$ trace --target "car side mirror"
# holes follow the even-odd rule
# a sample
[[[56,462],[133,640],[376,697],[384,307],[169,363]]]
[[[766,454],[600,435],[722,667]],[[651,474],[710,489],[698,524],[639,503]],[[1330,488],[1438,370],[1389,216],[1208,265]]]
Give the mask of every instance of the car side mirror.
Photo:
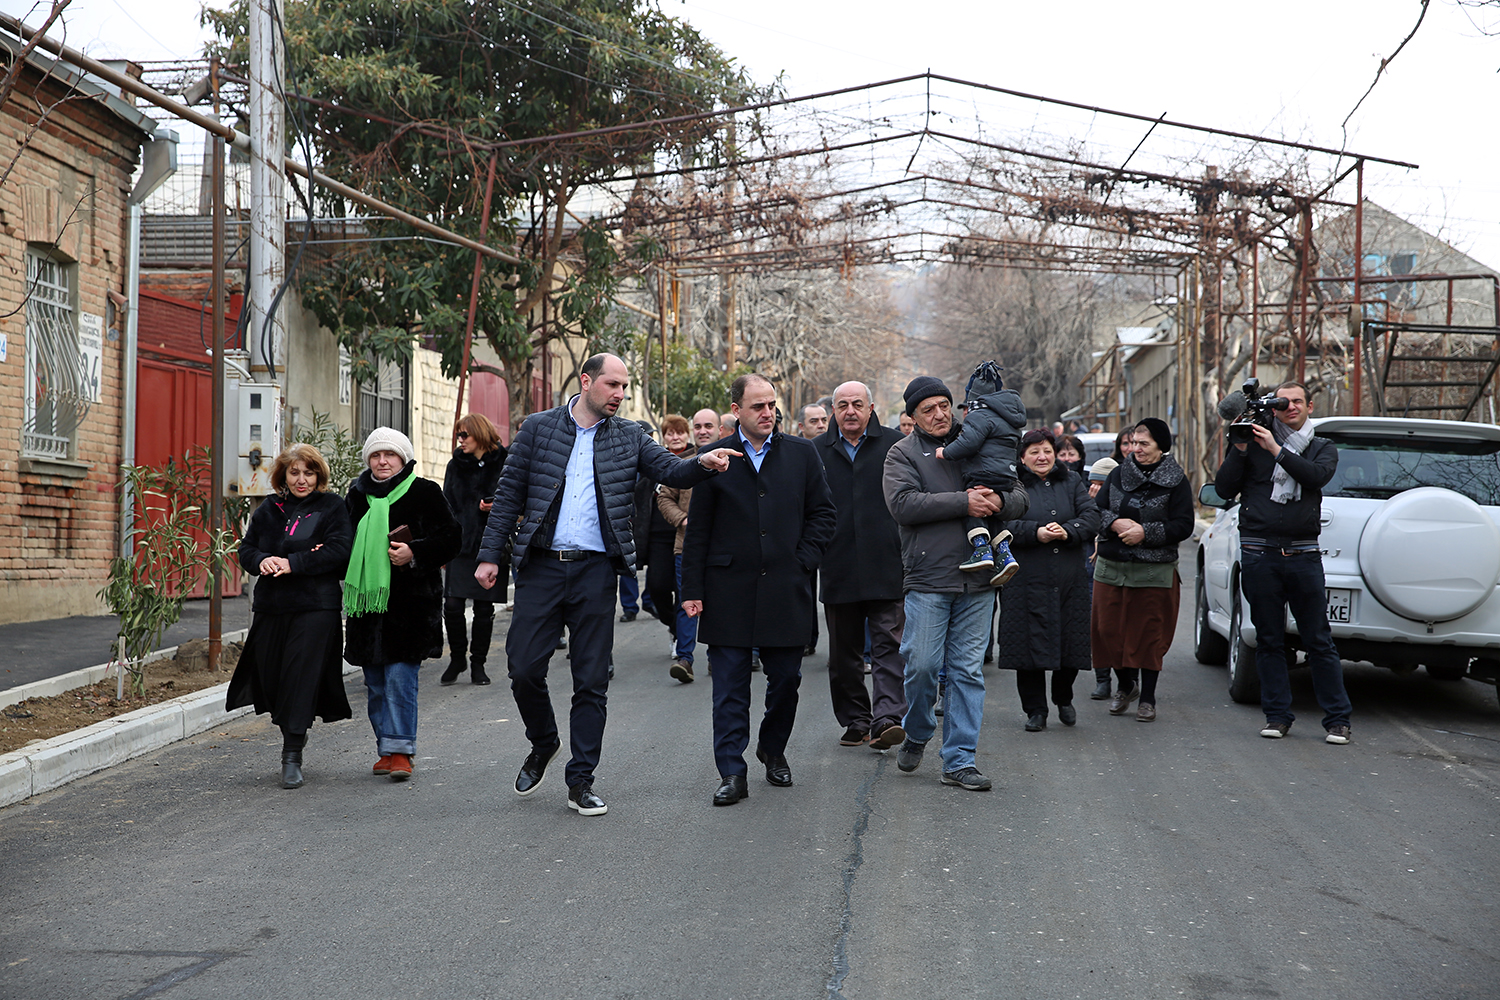
[[[1207,483],[1199,490],[1198,499],[1201,505],[1222,509],[1228,509],[1234,505],[1235,501],[1225,499],[1219,495],[1213,483]]]

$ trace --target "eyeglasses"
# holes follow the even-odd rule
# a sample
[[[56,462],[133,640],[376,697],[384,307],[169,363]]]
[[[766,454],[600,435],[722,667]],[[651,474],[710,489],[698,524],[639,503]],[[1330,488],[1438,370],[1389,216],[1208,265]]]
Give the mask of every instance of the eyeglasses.
[[[469,432],[462,430],[457,432],[456,436],[458,440],[464,440],[470,437]]]

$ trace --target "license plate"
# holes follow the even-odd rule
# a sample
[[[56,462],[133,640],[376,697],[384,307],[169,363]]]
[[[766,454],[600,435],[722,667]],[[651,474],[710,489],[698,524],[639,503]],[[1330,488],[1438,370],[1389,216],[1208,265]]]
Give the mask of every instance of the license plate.
[[[1326,589],[1327,616],[1330,623],[1352,623],[1352,607],[1353,591],[1345,589]]]

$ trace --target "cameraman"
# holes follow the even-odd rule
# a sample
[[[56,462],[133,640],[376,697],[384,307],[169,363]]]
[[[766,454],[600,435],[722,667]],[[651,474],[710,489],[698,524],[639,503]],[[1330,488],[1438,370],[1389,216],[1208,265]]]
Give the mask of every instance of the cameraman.
[[[1241,584],[1257,635],[1255,658],[1266,721],[1261,736],[1276,739],[1286,736],[1294,719],[1285,645],[1285,609],[1289,606],[1306,649],[1315,695],[1323,711],[1327,743],[1349,743],[1351,705],[1344,687],[1341,664],[1327,618],[1325,583],[1319,543],[1322,487],[1334,476],[1339,459],[1333,442],[1315,436],[1307,425],[1313,406],[1302,383],[1285,382],[1274,393],[1288,401],[1285,409],[1275,409],[1269,427],[1249,422],[1254,440],[1230,446],[1215,479],[1216,492],[1227,501],[1240,494]]]

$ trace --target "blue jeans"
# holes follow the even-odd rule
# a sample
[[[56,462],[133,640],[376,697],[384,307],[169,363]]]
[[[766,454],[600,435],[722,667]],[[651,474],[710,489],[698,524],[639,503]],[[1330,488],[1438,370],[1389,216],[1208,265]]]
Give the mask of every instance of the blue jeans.
[[[639,601],[639,582],[634,573],[621,575],[619,585],[619,597],[622,611],[629,614],[638,614],[640,610]]]
[[[1261,687],[1262,708],[1269,723],[1294,721],[1285,642],[1285,614],[1289,607],[1307,654],[1315,696],[1324,711],[1323,728],[1349,725],[1352,706],[1345,690],[1341,664],[1326,615],[1326,591],[1321,555],[1315,551],[1282,555],[1279,549],[1258,551],[1245,548],[1241,554],[1241,586],[1249,605],[1257,636],[1255,660]]]
[[[418,715],[418,687],[419,663],[393,663],[380,667],[365,667],[363,671],[367,694],[368,715],[377,739],[377,753],[382,756],[395,753],[414,754]]]
[[[905,599],[905,627],[900,649],[905,661],[905,693],[908,707],[903,723],[909,742],[925,744],[936,732],[935,704],[940,670],[946,673],[941,759],[943,772],[953,772],[974,766],[977,738],[981,725],[985,691],[981,664],[988,636],[988,621],[994,605],[994,592],[987,588],[966,594],[906,592]]]
[[[697,642],[696,638],[699,619],[687,615],[679,605],[676,611],[676,656],[691,665],[694,660],[694,650]],[[677,552],[674,556],[676,595],[682,594],[682,554]]]

